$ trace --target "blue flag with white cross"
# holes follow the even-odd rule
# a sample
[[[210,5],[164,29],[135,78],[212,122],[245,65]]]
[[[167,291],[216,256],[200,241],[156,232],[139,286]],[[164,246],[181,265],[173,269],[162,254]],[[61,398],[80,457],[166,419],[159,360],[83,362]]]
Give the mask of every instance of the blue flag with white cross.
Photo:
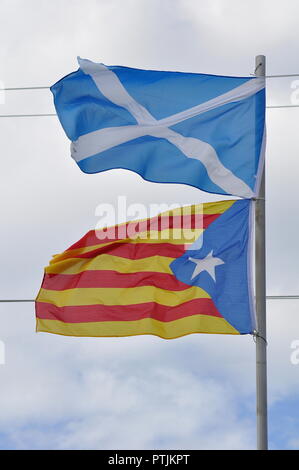
[[[94,173],[120,168],[136,172],[146,180],[154,182],[186,184],[208,192],[250,198],[258,193],[264,150],[265,98],[265,79],[260,77],[232,77],[202,74],[144,70],[118,66],[108,66],[79,58],[79,69],[63,78],[51,87],[58,116],[66,134],[71,141],[71,155],[83,172]]]

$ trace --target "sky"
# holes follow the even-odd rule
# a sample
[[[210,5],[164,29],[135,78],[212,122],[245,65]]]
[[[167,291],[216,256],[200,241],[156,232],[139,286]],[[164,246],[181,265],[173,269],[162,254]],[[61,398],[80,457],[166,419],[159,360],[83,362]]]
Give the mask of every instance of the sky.
[[[73,338],[35,332],[34,304],[29,303],[0,303],[0,341],[5,350],[5,361],[0,367],[0,449],[255,449],[255,345],[251,336],[193,335],[169,341],[150,336],[123,338]],[[297,0],[242,0],[83,0],[2,0],[0,23],[0,81],[6,87],[50,86],[65,75],[77,69],[77,56],[108,64],[150,69],[242,76],[250,76],[254,71],[254,57],[260,53],[267,56],[267,74],[299,74],[298,55],[299,31],[297,25],[299,6]],[[118,195],[125,196],[128,204],[177,203],[183,205],[216,200],[220,198],[184,185],[148,183],[130,171],[116,170],[93,175],[83,174],[70,157],[69,143],[56,117],[0,118],[1,191],[1,241],[0,299],[34,299],[42,282],[43,270],[54,253],[60,253],[97,224],[96,206],[103,203],[116,205]],[[298,128],[299,108],[269,109],[267,113],[266,189],[267,237],[267,295],[299,294],[297,234],[298,230]],[[268,300],[267,305],[268,345],[269,442],[270,449],[299,449],[299,365],[291,362],[293,341],[299,340],[299,300]],[[48,89],[29,91],[7,91],[0,107],[0,114],[55,113],[51,93]],[[267,79],[267,105],[294,105],[294,91],[299,85],[295,78]]]

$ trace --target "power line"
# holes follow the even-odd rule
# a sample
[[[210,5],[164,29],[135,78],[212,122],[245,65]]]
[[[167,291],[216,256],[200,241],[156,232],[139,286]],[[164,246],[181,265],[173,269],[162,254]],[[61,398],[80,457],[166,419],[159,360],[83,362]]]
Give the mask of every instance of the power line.
[[[282,108],[298,108],[299,106],[299,105],[272,105],[270,106],[266,106],[267,109],[271,108],[273,109],[277,108],[275,109]]]
[[[280,299],[278,300],[291,299],[299,299],[299,295],[278,295],[274,296],[267,296],[265,297],[269,300],[275,300]]]
[[[299,76],[299,74],[282,74],[280,75],[268,75],[264,77],[266,78],[286,78]]]
[[[50,86],[30,86],[26,87],[14,87],[0,88],[0,91],[20,91],[25,90],[50,89]],[[284,78],[299,77],[299,73],[294,73],[296,74],[280,74],[266,75],[265,78]]]
[[[57,116],[57,114],[53,113],[43,113],[39,114],[37,113],[35,114],[14,114],[0,115],[0,118],[9,118],[30,117],[40,117],[53,116]]]
[[[1,88],[0,91],[11,91],[28,90],[45,89],[50,89],[50,87],[48,86],[32,86],[28,87],[15,87]]]
[[[0,115],[0,118],[7,118],[28,117],[47,117],[58,116],[54,113],[35,113],[33,114],[10,114]],[[30,86],[28,87],[9,87],[0,89],[0,91],[14,91],[31,90],[35,90],[50,89],[50,86]],[[271,105],[266,107],[267,109],[271,109],[292,108],[298,108],[299,105]],[[264,78],[278,78],[299,77],[299,74],[283,74],[279,75],[268,75]]]

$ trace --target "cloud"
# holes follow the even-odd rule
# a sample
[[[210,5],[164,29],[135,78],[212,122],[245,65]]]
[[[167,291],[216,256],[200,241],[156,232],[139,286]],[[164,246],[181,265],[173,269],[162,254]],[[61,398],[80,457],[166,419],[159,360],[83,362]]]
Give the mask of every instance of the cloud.
[[[124,338],[71,338],[34,332],[34,316],[33,305],[2,305],[2,327],[1,338],[6,346],[6,364],[0,368],[2,382],[0,432],[5,438],[6,448],[89,449],[134,449],[168,448],[237,449],[254,448],[255,434],[255,346],[250,336],[236,337],[216,335],[191,335],[177,340],[165,341],[151,336]],[[290,363],[291,342],[299,331],[299,321],[296,317],[297,303],[290,301],[288,310],[292,309],[293,333],[281,317],[280,305],[272,301],[268,307],[269,329],[269,398],[271,422],[271,439],[278,438],[272,434],[282,416],[273,412],[296,394],[298,389],[296,367]],[[291,419],[293,407],[284,409],[284,417]]]
[[[217,57],[217,64],[235,59],[237,55],[242,56],[244,61],[248,57],[260,54],[265,54],[275,61],[279,59],[284,48],[290,52],[294,49],[298,34],[296,26],[296,21],[299,11],[298,3],[294,0],[288,0],[284,5],[278,0],[272,1],[270,5],[267,0],[255,0],[248,2],[241,2],[237,0],[217,0],[209,3],[190,0],[179,0],[180,9],[184,19],[188,20],[200,38],[204,35],[206,41],[208,53]],[[291,63],[289,53],[285,58],[284,64]],[[222,58],[219,63],[220,50]],[[240,66],[240,60],[237,65]]]
[[[168,342],[152,337],[112,339],[64,338],[59,336],[33,333],[33,316],[32,307],[19,307],[14,326],[8,321],[3,337],[7,346],[7,364],[1,368],[2,381],[0,431],[13,448],[99,449],[189,448],[253,448],[252,440],[254,420],[240,414],[239,405],[235,400],[235,391],[228,381],[224,383],[215,375],[207,373],[207,368],[187,369],[188,357],[188,340],[179,340],[182,356],[174,362],[171,350],[175,350],[175,342]]]

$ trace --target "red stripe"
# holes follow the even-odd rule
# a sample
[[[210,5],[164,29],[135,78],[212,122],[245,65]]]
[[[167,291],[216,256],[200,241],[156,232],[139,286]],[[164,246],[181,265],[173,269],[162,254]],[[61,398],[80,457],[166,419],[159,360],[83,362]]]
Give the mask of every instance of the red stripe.
[[[165,229],[180,228],[192,229],[207,228],[212,222],[218,218],[221,214],[193,214],[191,215],[154,217],[141,222],[134,221],[118,226],[111,227],[101,230],[94,230],[90,231],[76,243],[71,246],[68,250],[97,245],[99,244],[127,238],[133,238],[134,234],[151,230],[158,231]]]
[[[185,248],[183,244],[160,243],[126,243],[117,242],[101,247],[83,254],[71,255],[71,257],[78,258],[93,258],[102,254],[108,254],[131,259],[140,259],[158,255],[167,257],[176,258],[180,256],[185,252]],[[61,255],[61,259],[67,259],[68,252],[66,252]]]
[[[201,299],[194,299],[174,307],[165,306],[153,302],[131,305],[119,306],[92,305],[86,306],[72,306],[58,307],[50,303],[36,302],[36,317],[43,319],[58,320],[67,323],[96,322],[107,321],[133,321],[145,318],[151,318],[165,322],[172,321],[192,315],[200,314],[221,317],[211,298],[203,298]]]
[[[97,270],[89,271],[87,270],[77,274],[45,274],[45,275],[42,287],[45,289],[58,291],[67,289],[80,288],[125,288],[141,286],[154,286],[162,289],[176,291],[184,290],[190,286],[180,281],[173,275],[169,273],[149,272],[121,273],[111,270]]]

